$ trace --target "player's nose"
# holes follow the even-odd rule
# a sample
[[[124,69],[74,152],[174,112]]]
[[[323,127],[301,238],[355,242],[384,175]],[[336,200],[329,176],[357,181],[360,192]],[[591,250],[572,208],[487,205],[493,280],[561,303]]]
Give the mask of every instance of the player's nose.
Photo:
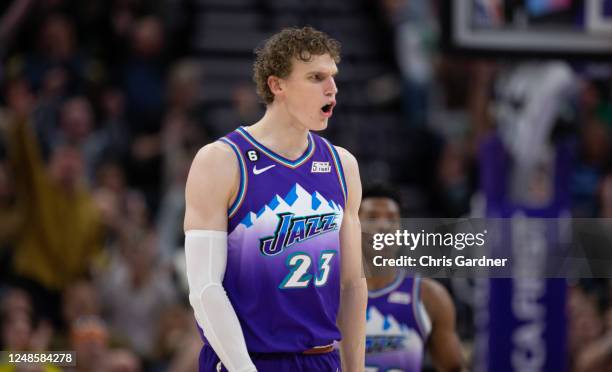
[[[333,77],[329,77],[328,81],[325,87],[325,94],[328,96],[334,96],[338,93],[338,89],[334,78]]]

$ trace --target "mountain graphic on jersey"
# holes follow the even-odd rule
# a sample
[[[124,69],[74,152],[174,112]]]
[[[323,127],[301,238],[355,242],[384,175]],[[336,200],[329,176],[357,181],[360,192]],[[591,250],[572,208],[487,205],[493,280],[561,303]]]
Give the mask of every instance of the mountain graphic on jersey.
[[[419,344],[423,344],[417,331],[402,324],[398,323],[394,316],[390,315],[384,315],[371,305],[367,310],[366,317],[366,330],[367,338],[366,353],[374,353],[406,349],[412,345]]]
[[[296,244],[325,234],[338,229],[342,220],[343,212],[342,208],[332,200],[327,200],[318,192],[309,193],[297,182],[290,191],[283,197],[276,195],[256,213],[248,212],[228,238],[239,236],[243,239],[259,239],[259,248],[261,253],[267,256],[273,256],[281,253]]]

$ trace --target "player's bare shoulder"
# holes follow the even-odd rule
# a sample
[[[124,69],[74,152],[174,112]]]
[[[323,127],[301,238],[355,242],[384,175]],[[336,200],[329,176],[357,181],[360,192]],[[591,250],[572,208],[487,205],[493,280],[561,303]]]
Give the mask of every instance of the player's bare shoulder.
[[[358,163],[356,157],[347,150],[343,148],[338,146],[334,146],[337,152],[343,167],[345,174],[347,185],[347,187],[351,188],[351,183],[359,183],[359,187],[360,189],[359,170]]]
[[[435,280],[427,278],[424,278],[421,282],[421,299],[429,313],[446,315],[450,312],[454,312],[454,305],[450,296],[450,295],[444,286]]]
[[[186,201],[185,229],[209,227],[220,228],[219,224],[225,224],[227,217],[227,208],[236,192],[239,182],[239,171],[235,154],[228,145],[220,141],[216,141],[201,148],[195,156],[191,166],[187,180],[185,193]]]
[[[358,172],[358,165],[357,160],[354,155],[344,148],[339,146],[334,146],[341,160],[343,168],[356,169]]]
[[[239,172],[235,156],[232,149],[226,144],[221,141],[216,141],[205,146],[200,149],[195,156],[190,169],[187,184],[188,190],[195,180],[198,188],[203,186],[200,181],[206,183],[210,182],[214,183],[227,181],[231,181],[234,177]]]
[[[338,146],[333,146],[337,152],[340,159],[345,176],[348,192],[348,204],[346,205],[352,206],[358,209],[361,202],[361,196],[362,190],[357,159],[347,150]]]
[[[199,150],[194,159],[194,163],[200,163],[215,162],[213,163],[223,162],[232,163],[223,165],[226,166],[230,165],[236,166],[235,155],[232,150],[230,146],[222,141],[215,141],[204,146]]]

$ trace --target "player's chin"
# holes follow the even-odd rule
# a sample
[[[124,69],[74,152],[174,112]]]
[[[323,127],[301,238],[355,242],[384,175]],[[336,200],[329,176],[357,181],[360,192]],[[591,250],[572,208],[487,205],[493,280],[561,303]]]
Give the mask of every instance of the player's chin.
[[[320,131],[325,130],[328,126],[328,118],[325,118],[318,121],[312,125],[310,129],[313,131]]]

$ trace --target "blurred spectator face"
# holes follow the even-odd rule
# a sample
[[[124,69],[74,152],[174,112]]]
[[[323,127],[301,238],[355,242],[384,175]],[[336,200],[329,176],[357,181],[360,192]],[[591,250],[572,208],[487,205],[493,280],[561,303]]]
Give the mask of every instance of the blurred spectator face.
[[[70,100],[65,103],[62,108],[60,125],[64,134],[71,143],[80,143],[87,139],[93,128],[93,111],[88,100],[82,97],[78,97]]]
[[[604,124],[596,120],[592,120],[583,127],[582,138],[582,148],[584,161],[588,164],[598,166],[605,164],[609,151],[609,134],[607,129]]]
[[[105,358],[107,353],[108,341],[108,331],[106,325],[99,318],[92,317],[88,318],[82,318],[78,320],[72,325],[70,335],[72,347],[78,356],[78,370],[85,371],[91,370],[101,365]]]
[[[101,214],[103,224],[110,229],[115,230],[119,228],[121,223],[121,215],[119,211],[119,197],[116,193],[104,188],[96,189],[93,195],[96,205]]]
[[[7,104],[16,114],[24,116],[29,114],[29,112],[34,103],[35,99],[27,82],[21,78],[8,83],[6,90]]]
[[[30,340],[33,329],[29,314],[25,312],[18,312],[14,311],[5,315],[3,320],[2,329],[2,345],[5,350],[11,350],[15,351],[28,350],[30,345]]]
[[[123,169],[117,164],[112,162],[108,162],[102,164],[97,171],[97,181],[98,187],[107,189],[113,192],[118,193],[122,193],[125,188],[125,175]]]
[[[112,7],[112,13],[111,18],[113,30],[117,36],[123,37],[129,33],[134,21],[135,13],[134,9],[138,0],[114,0]]]
[[[99,315],[100,309],[99,299],[96,290],[91,283],[84,281],[80,281],[73,284],[66,289],[63,295],[63,306],[62,308],[65,324],[72,324],[81,318]]]
[[[41,95],[48,97],[57,97],[62,95],[66,87],[68,80],[68,74],[64,69],[60,68],[53,68],[46,73],[44,77]]]
[[[135,354],[128,350],[111,350],[105,359],[105,363],[102,370],[105,372],[141,372],[141,367],[140,362],[138,358]]]
[[[7,293],[3,296],[2,301],[0,305],[0,309],[3,314],[20,313],[24,313],[29,314],[33,311],[32,307],[32,303],[29,295],[24,291],[20,289],[14,288],[7,291]]]
[[[121,210],[121,201],[124,197],[126,193],[125,177],[123,169],[117,163],[111,162],[105,162],[100,165],[96,171],[96,189],[94,193],[94,199],[101,213],[105,225],[114,230],[121,228],[123,213]]]
[[[389,21],[393,21],[395,17],[400,11],[406,7],[409,0],[383,0],[381,3],[384,11]]]
[[[186,60],[178,63],[174,66],[170,75],[169,96],[169,100],[174,108],[184,109],[188,109],[193,106],[197,98],[199,88],[201,80],[201,71],[199,65],[194,61]]]
[[[362,201],[359,212],[359,217],[361,222],[364,235],[363,254],[370,261],[376,255],[383,255],[387,257],[394,257],[398,248],[386,247],[379,251],[372,250],[373,242],[373,238],[374,234],[379,234],[394,233],[400,226],[400,206],[392,199],[385,197],[368,197]]]
[[[72,146],[64,145],[60,145],[54,149],[49,164],[49,171],[52,179],[66,190],[71,191],[75,190],[83,175],[83,156],[79,149]]]
[[[163,28],[160,20],[154,17],[145,17],[135,24],[132,36],[133,48],[135,54],[143,58],[154,57],[160,54],[164,46],[164,37]]]
[[[66,59],[72,55],[74,47],[74,33],[73,26],[66,17],[58,14],[50,15],[43,25],[38,39],[41,40],[43,50],[49,58],[57,60]]]
[[[103,95],[101,104],[104,111],[105,116],[112,119],[122,117],[125,109],[124,97],[121,91],[112,89],[108,89]]]
[[[126,260],[134,277],[138,279],[142,279],[147,277],[153,267],[153,264],[157,254],[157,237],[154,231],[150,230],[140,237],[136,237],[129,246],[126,246],[124,252]]]
[[[247,122],[255,121],[255,120],[260,114],[260,107],[259,103],[258,98],[255,91],[250,86],[244,85],[240,85],[234,90],[232,100],[233,98],[233,105],[241,120]]]
[[[149,211],[144,197],[142,193],[136,191],[132,191],[125,194],[123,201],[124,203],[123,207],[123,211],[129,221],[130,225],[144,229],[149,219]]]

